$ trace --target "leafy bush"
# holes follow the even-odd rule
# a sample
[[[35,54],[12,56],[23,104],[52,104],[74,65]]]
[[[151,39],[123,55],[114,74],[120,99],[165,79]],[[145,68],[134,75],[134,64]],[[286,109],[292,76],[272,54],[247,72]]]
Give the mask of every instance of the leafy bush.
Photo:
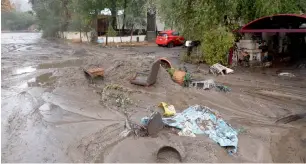
[[[201,49],[203,53],[202,58],[203,56],[203,58],[207,64],[212,65],[216,63],[220,63],[224,65],[227,65],[227,55],[229,51],[229,49],[233,46],[234,40],[235,39],[232,33],[231,32],[227,32],[226,28],[222,27],[217,28],[209,30],[210,31],[205,32],[201,45]]]

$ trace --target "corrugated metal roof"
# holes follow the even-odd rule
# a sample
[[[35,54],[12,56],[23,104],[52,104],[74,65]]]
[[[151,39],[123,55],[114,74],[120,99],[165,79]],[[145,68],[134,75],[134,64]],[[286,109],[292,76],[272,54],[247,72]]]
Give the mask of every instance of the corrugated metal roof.
[[[302,29],[298,28],[292,29],[288,28],[288,29],[275,28],[253,28],[252,26],[256,25],[254,24],[258,24],[262,21],[266,21],[268,17],[269,18],[282,17],[285,19],[295,19],[304,20],[302,21],[306,23],[306,15],[304,14],[275,14],[277,15],[266,16],[256,19],[248,23],[241,28],[238,32],[245,33],[265,32],[275,32],[300,33],[306,33],[306,29]],[[263,26],[267,26],[269,25],[265,25]]]

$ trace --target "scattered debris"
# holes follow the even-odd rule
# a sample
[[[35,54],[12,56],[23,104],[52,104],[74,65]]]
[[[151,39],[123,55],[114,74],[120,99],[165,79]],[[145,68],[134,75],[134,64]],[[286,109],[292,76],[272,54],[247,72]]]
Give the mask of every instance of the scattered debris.
[[[156,135],[159,131],[163,129],[164,125],[164,123],[163,123],[161,114],[159,112],[155,112],[150,116],[149,121],[147,127],[148,135],[153,136],[151,135]]]
[[[168,105],[167,103],[163,102],[161,102],[159,106],[160,107],[164,110],[164,111],[163,115],[167,117],[169,117],[175,115],[176,113],[175,109],[173,105]]]
[[[210,67],[210,72],[213,74],[223,74],[221,75],[232,73],[235,71],[222,65],[218,63],[215,64]]]
[[[291,73],[287,72],[281,72],[283,73],[279,73],[278,76],[282,76],[291,77],[295,77],[295,75]]]
[[[190,83],[192,82],[191,78],[191,74],[190,73],[186,71],[187,72],[184,77],[183,87],[189,87]]]
[[[169,68],[168,70],[167,68],[167,72],[170,74],[171,78],[172,78],[175,71],[175,69],[173,68]]]
[[[127,137],[131,135],[132,133],[133,135],[139,137],[137,136],[143,137],[148,136],[148,133],[147,128],[141,125],[139,125],[129,120],[128,116],[126,114],[125,128],[126,129],[119,134],[122,137]]]
[[[125,137],[127,137],[131,135],[132,133],[131,129],[126,129],[119,134],[119,135],[124,138]]]
[[[85,73],[85,77],[92,81],[93,82],[94,79],[98,77],[99,77],[103,78],[104,76],[104,69],[102,68],[97,68],[99,67],[95,68],[83,69],[84,73]]]
[[[175,82],[181,85],[183,85],[184,81],[184,76],[185,78],[186,72],[185,71],[177,70],[175,70],[173,74],[173,77],[172,77]]]
[[[177,113],[174,117],[170,118],[163,118],[163,122],[168,126],[175,127],[180,129],[184,129],[186,124],[184,123],[189,122],[191,131],[195,134],[207,134],[209,138],[210,138],[219,144],[220,146],[228,148],[229,153],[235,153],[237,150],[238,141],[237,132],[228,124],[223,120],[217,112],[207,107],[198,105],[194,105],[185,110],[181,113]]]
[[[153,64],[152,66],[149,74],[145,73],[137,72],[130,82],[133,84],[138,85],[144,86],[148,86],[153,85],[156,81],[157,77],[161,62],[161,60],[156,60]]]
[[[109,104],[114,105],[121,108],[125,108],[130,105],[134,103],[133,102],[129,97],[130,94],[137,91],[133,91],[116,84],[109,84],[105,86],[101,92],[101,101],[105,106],[105,104]]]
[[[228,86],[217,84],[215,86],[217,91],[230,92],[231,90]]]
[[[171,62],[167,59],[163,57],[163,58],[158,59],[161,60],[161,66],[166,69],[168,69],[172,68]]]
[[[191,82],[191,86],[194,87],[198,88],[199,89],[210,90],[208,89],[216,88],[217,92],[218,91],[228,92],[232,90],[227,86],[221,84],[217,84],[213,81],[215,80],[209,79],[207,80],[201,81],[197,81]]]
[[[163,123],[161,114],[159,112],[156,112],[152,113],[150,117],[145,117],[141,119],[141,124],[145,127],[146,127],[148,134],[149,135],[156,135],[159,131],[163,129],[164,125],[164,123]]]
[[[178,133],[179,136],[185,136],[192,137],[196,137],[196,136],[192,131],[192,124],[191,123],[187,121],[187,122],[184,123],[184,128],[179,132]]]
[[[201,42],[197,40],[195,41],[187,41],[186,40],[185,45],[187,48],[187,55],[190,56],[192,51],[194,47],[199,47],[197,46],[201,45]]]
[[[195,81],[191,82],[191,86],[194,87],[199,88],[197,89],[202,89],[206,90],[207,89],[211,89],[215,87],[215,83],[214,80],[210,79],[209,80],[199,81]]]

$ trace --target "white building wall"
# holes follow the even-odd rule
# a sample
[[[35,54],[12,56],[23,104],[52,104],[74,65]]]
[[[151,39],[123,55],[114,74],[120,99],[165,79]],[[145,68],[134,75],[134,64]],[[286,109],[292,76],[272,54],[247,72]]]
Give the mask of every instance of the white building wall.
[[[79,41],[80,39],[80,33],[78,32],[64,32],[62,36],[60,37],[69,40],[74,40]],[[124,36],[122,37],[108,37],[108,42],[113,42],[117,43],[122,42],[130,42],[131,37],[129,36]],[[145,35],[134,35],[136,36],[132,36],[132,42],[136,42],[137,41],[137,37],[139,37],[139,41],[141,42],[145,40]],[[85,31],[84,33],[81,34],[82,42],[88,42]],[[106,38],[105,36],[101,36],[97,38],[99,39],[98,40],[103,42],[104,44],[106,40]],[[90,40],[91,33],[89,32],[87,32],[88,36],[89,42]]]

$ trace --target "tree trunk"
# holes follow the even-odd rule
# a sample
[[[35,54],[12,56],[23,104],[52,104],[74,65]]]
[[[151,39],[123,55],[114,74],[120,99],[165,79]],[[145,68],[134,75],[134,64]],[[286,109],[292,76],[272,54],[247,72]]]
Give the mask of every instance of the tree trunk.
[[[124,9],[123,18],[122,31],[121,35],[124,35],[125,33],[125,25],[126,15],[127,1],[128,0],[124,0],[124,7],[123,5]]]
[[[111,10],[112,20],[111,24],[114,30],[116,30],[117,29],[116,24],[117,23],[116,20],[117,15],[116,4],[117,0],[112,0],[111,3]]]
[[[62,18],[64,22],[64,23],[61,28],[63,28],[60,30],[65,31],[66,31],[68,27],[69,23],[70,15],[68,7],[69,1],[67,0],[62,0],[62,8],[64,9],[63,14],[63,18]]]
[[[80,32],[79,30],[80,36],[80,43],[82,43],[82,35],[81,24],[80,26]]]
[[[89,43],[88,32],[86,30],[85,36],[86,34],[87,43]]]
[[[97,18],[98,14],[98,13],[99,12],[95,11],[95,15],[94,15],[92,23],[92,27],[93,31],[91,33],[91,42],[96,42],[98,38],[97,30],[98,26],[97,28],[98,22],[97,24],[98,21],[98,16]]]
[[[131,35],[130,42],[132,42],[133,32],[134,28],[134,24],[133,23],[131,30]]]
[[[106,34],[106,38],[105,45],[108,45],[108,34]]]

